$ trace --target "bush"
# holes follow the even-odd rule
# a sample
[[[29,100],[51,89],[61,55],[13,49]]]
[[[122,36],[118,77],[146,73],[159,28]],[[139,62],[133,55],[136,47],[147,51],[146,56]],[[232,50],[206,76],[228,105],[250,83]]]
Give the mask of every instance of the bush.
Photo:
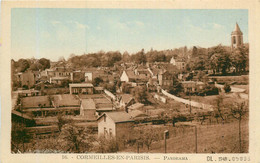
[[[224,87],[225,92],[227,93],[231,91],[231,88],[229,84],[225,84]]]

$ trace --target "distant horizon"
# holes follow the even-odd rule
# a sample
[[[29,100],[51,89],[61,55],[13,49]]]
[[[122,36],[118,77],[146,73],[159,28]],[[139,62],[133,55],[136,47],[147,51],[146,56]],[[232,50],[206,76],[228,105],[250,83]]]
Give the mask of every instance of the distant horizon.
[[[96,53],[100,51],[118,51],[123,54],[126,50],[130,55],[143,49],[148,52],[151,48],[158,51],[165,50],[169,50],[186,46],[190,48],[194,46],[205,48],[216,46],[220,44],[224,46],[230,46],[230,41],[231,33],[234,29],[236,21],[243,33],[244,43],[248,43],[248,10],[228,9],[197,10],[175,9],[51,9],[43,8],[39,9],[23,8],[12,9],[11,33],[12,59],[17,60],[23,58],[36,58],[34,59],[46,58],[56,62],[60,57],[64,57],[66,61],[71,54],[80,55],[92,53]]]

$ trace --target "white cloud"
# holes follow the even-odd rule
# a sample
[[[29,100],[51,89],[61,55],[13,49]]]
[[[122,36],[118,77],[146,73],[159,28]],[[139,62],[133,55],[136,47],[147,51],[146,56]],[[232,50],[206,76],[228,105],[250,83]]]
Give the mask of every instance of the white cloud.
[[[82,24],[78,22],[74,22],[77,28],[82,29],[89,29],[90,27],[88,25]]]
[[[222,25],[215,23],[213,23],[213,28],[216,29],[223,29],[224,27]]]

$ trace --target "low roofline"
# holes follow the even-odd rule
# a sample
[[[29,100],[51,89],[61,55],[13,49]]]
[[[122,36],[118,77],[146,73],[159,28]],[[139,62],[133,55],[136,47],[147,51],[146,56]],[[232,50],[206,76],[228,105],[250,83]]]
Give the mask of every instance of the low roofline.
[[[117,122],[115,122],[111,117],[110,120],[111,118],[113,122],[116,123],[123,123],[130,122],[134,122],[134,120],[121,121]],[[106,114],[107,113],[104,113],[98,117],[97,120],[97,121]],[[107,116],[108,116],[108,115],[107,114]]]

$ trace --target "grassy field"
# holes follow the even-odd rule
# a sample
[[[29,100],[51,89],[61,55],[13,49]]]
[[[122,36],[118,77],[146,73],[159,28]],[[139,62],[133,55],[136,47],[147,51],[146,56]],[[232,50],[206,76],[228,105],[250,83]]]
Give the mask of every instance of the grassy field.
[[[238,125],[238,121],[233,121],[235,122],[225,124],[205,125],[200,125],[197,130],[197,140],[198,148],[197,146],[198,153],[239,153]],[[181,127],[163,126],[159,126],[164,129],[168,129],[170,133],[170,137],[167,141],[167,153],[195,153],[195,134],[194,127]],[[248,153],[249,140],[248,121],[244,120],[242,123],[242,153]],[[161,141],[152,143],[150,150],[145,147],[139,149],[140,153],[164,153],[164,142],[162,139]],[[137,148],[135,144],[134,146],[127,148],[119,152],[137,152]]]
[[[222,83],[229,83],[236,82],[238,84],[248,84],[249,75],[244,75],[240,76],[211,76],[208,78],[212,78],[217,80],[217,82]]]

